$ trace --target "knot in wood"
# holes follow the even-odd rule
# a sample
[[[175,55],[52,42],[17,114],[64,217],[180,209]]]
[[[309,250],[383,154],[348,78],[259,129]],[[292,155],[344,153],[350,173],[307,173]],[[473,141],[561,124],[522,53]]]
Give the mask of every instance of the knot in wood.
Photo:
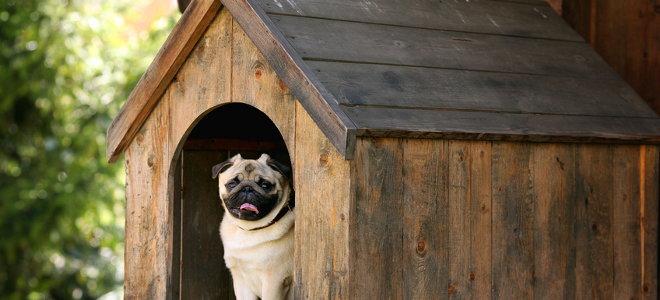
[[[320,154],[319,158],[319,162],[321,166],[327,167],[332,164],[331,161],[331,159],[328,153],[326,152],[324,152]]]
[[[254,73],[255,74],[255,78],[257,79],[261,79],[260,78],[262,75],[262,70],[258,68],[257,68]]]
[[[417,253],[419,254],[423,254],[425,250],[425,241],[419,241],[417,245]]]

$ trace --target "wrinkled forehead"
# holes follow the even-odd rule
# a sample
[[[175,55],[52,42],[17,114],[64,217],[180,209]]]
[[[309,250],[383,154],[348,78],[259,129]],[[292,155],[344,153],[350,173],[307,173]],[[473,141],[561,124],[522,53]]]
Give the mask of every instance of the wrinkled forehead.
[[[247,179],[257,181],[261,178],[272,180],[277,180],[280,175],[265,164],[256,160],[243,160],[236,165],[229,169],[225,172],[221,174],[221,179],[230,179],[236,177],[240,180],[244,180]]]

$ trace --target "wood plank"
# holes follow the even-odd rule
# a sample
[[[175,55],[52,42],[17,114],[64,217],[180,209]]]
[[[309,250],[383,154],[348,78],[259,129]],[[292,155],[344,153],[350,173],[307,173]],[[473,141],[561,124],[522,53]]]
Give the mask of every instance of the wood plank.
[[[449,298],[454,299],[463,299],[470,298],[470,278],[469,274],[470,272],[471,228],[471,203],[470,190],[471,184],[470,179],[471,173],[470,160],[471,162],[470,142],[462,141],[450,141],[448,147],[449,156],[448,163],[448,220],[447,224],[449,233],[449,242],[447,246],[449,254],[448,270],[449,276]]]
[[[171,259],[172,257],[169,285],[171,291],[169,299],[181,299],[181,295],[180,291],[181,285],[181,260],[182,248],[181,243],[182,193],[183,191],[181,182],[182,174],[182,156],[180,152],[178,156],[173,163],[174,170],[169,177],[169,183],[172,202],[172,219],[170,232],[172,233],[172,243],[171,247],[172,253]]]
[[[610,298],[614,293],[613,280],[614,268],[613,264],[612,217],[612,188],[615,184],[613,175],[617,172],[612,166],[612,145],[592,145],[582,144],[576,146],[576,201],[575,212],[577,219],[575,226],[576,260],[575,274],[576,286],[576,299],[599,299]]]
[[[259,5],[269,14],[284,14],[371,23],[423,28],[510,35],[567,40],[582,41],[581,37],[568,27],[560,17],[541,1],[536,1],[537,5],[533,6],[512,2],[500,2],[477,0],[467,1],[398,1],[392,0],[370,1],[333,0],[327,1],[280,1],[258,0]]]
[[[657,116],[630,87],[618,78],[608,80],[588,78],[535,76],[524,74],[507,74],[497,73],[367,64],[309,61],[308,65],[315,71],[319,79],[342,105],[360,105],[414,108],[464,109],[469,110],[511,112],[544,113],[578,115],[648,117]]]
[[[403,200],[403,154],[401,141],[397,139],[375,139],[368,138],[357,140],[355,158],[351,163],[351,177],[354,181],[354,216],[349,244],[351,245],[351,286],[349,292],[351,297],[357,299],[403,299],[402,241],[403,229]]]
[[[638,143],[660,143],[660,119],[656,118],[651,119],[610,117],[520,114],[461,111],[426,110],[360,107],[344,107],[345,112],[358,124],[357,136],[377,136],[419,138],[436,138],[549,142],[577,142]]]
[[[449,197],[449,233],[451,242],[447,244],[449,249],[449,298],[468,299],[491,298],[492,275],[491,254],[492,245],[491,236],[492,212],[491,193],[491,143],[487,142],[461,141],[449,141],[449,171],[448,175]]]
[[[291,157],[295,151],[295,99],[288,88],[279,78],[259,51],[238,24],[233,19],[232,30],[233,39],[231,46],[232,51],[231,60],[232,64],[231,81],[232,88],[231,101],[245,103],[250,105],[267,114],[269,119],[275,124],[288,146],[289,153]]]
[[[563,0],[564,18],[572,27],[590,42],[595,49],[640,95],[656,112],[660,114],[660,86],[657,82],[657,76],[646,76],[646,74],[660,74],[660,30],[660,20],[657,16],[658,12],[658,1],[620,1],[606,0],[602,1],[588,0]]]
[[[340,153],[348,159],[352,158],[355,144],[354,126],[352,122],[339,107],[333,96],[319,83],[314,75],[304,63],[297,52],[293,50],[280,31],[265,14],[261,8],[251,0],[225,0],[223,3],[263,55],[280,78],[288,87],[293,95],[301,102],[303,106]]]
[[[126,215],[124,279],[125,289],[125,298],[130,299],[164,299],[169,296],[172,291],[169,287],[172,269],[172,247],[173,237],[170,230],[172,226],[172,214],[168,178],[171,161],[164,159],[169,148],[169,144],[166,126],[168,118],[167,114],[168,106],[164,104],[157,107],[147,120],[145,125],[137,135],[135,141],[127,150],[125,165],[127,171],[126,180]]]
[[[469,290],[474,299],[490,299],[492,291],[492,209],[492,182],[491,178],[492,170],[492,143],[486,142],[472,141],[470,144],[470,199],[471,199],[470,216],[471,239],[470,258]]]
[[[499,299],[531,299],[534,295],[534,198],[530,167],[531,153],[531,144],[508,143],[493,143],[492,150],[492,255],[493,297]]]
[[[613,147],[612,160],[612,166],[616,173],[616,183],[612,187],[612,239],[614,263],[614,279],[613,299],[636,299],[640,297],[640,289],[642,285],[640,273],[642,266],[641,248],[640,197],[641,184],[640,179],[640,146],[617,145]]]
[[[532,148],[532,181],[535,197],[534,217],[535,221],[534,229],[534,272],[535,276],[534,293],[534,299],[575,299],[575,241],[573,233],[576,218],[573,207],[575,199],[575,146],[568,144],[534,144]]]
[[[198,40],[220,8],[220,1],[214,0],[200,0],[192,2],[177,24],[152,63],[142,77],[123,106],[118,115],[108,129],[108,140],[106,156],[109,162],[114,162],[125,149],[142,126],[155,107],[170,82]]]
[[[658,146],[642,146],[640,156],[643,158],[640,164],[641,183],[644,187],[641,191],[641,215],[642,245],[643,249],[642,256],[642,294],[641,299],[658,299],[658,293],[658,202],[660,198],[659,193],[658,182],[660,182],[660,152]]]
[[[471,33],[453,32],[383,25],[279,15],[272,15],[271,19],[282,32],[300,56],[307,60],[322,60],[356,62],[452,69],[478,70],[496,72],[604,78],[615,76],[614,72],[591,48],[587,43],[536,39]],[[341,32],[341,34],[326,34],[329,32]]]
[[[351,189],[350,162],[343,159],[299,103],[296,106],[296,141],[294,170],[296,198],[301,200],[296,202],[296,235],[294,283],[296,299],[349,299],[349,271],[351,267],[349,263],[349,225],[354,216],[351,212]]]
[[[231,274],[226,267],[223,256],[223,248],[219,233],[219,225],[224,212],[219,201],[217,186],[217,181],[210,177],[212,164],[228,159],[226,151],[184,151],[182,155],[182,176],[181,180],[183,189],[181,203],[181,287],[180,291],[181,299],[229,299],[234,297]]]
[[[402,251],[403,287],[403,299],[448,299],[449,273],[448,264],[452,265],[448,255],[448,245],[455,243],[451,238],[448,231],[448,226],[451,222],[448,218],[448,207],[451,201],[447,194],[448,172],[448,156],[447,141],[441,140],[417,140],[409,139],[403,141],[403,213],[403,247]]]
[[[167,98],[161,101],[169,101],[170,109],[170,122],[168,126],[171,141],[176,141],[170,154],[172,158],[180,153],[187,136],[200,119],[204,117],[211,109],[216,107],[220,104],[229,102],[231,98],[231,57],[232,21],[231,16],[226,9],[222,9],[215,17],[175,76],[167,90]]]

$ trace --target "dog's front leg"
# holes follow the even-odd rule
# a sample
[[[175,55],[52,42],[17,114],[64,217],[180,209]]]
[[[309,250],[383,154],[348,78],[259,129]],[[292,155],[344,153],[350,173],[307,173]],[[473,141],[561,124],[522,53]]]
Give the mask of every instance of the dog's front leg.
[[[292,300],[295,298],[293,296],[292,279],[290,276],[283,278],[282,276],[278,276],[264,281],[262,292],[263,297],[262,300]]]
[[[241,276],[237,276],[233,274],[233,283],[234,293],[236,297],[236,300],[258,300],[258,296],[254,294],[247,284],[243,279]]]

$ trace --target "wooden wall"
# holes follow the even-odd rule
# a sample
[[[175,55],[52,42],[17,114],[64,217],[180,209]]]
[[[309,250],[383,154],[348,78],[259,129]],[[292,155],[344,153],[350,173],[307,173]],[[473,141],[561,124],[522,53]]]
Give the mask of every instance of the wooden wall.
[[[182,185],[190,185],[181,175],[203,169],[204,159],[211,166],[220,160],[218,152],[196,149],[181,156],[186,136],[206,112],[224,103],[237,102],[252,105],[268,115],[280,131],[288,148],[296,178],[306,179],[295,182],[296,194],[302,199],[325,199],[321,201],[298,202],[296,209],[296,246],[296,260],[315,262],[296,266],[296,279],[305,278],[308,284],[299,279],[296,283],[296,295],[326,295],[330,298],[345,298],[347,294],[348,263],[348,246],[349,162],[343,160],[300,105],[296,103],[288,88],[278,77],[227,11],[223,10],[212,22],[126,152],[127,196],[125,274],[125,299],[179,299],[224,295],[226,291],[215,291],[204,288],[214,283],[195,275],[219,266],[213,255],[222,256],[222,252],[208,253],[209,249],[198,245],[197,237],[216,235],[211,232],[218,224],[200,224],[181,234],[181,222],[194,219],[190,209],[202,209],[205,220],[218,219],[217,212],[207,207],[212,201],[191,202],[198,194],[209,195],[208,191],[191,192]],[[175,166],[180,156],[185,165]],[[214,276],[215,280],[227,280],[222,276]]]
[[[594,47],[597,52],[629,83],[656,112],[660,115],[660,2],[656,0],[561,0],[563,18]]]
[[[356,299],[447,299],[451,298],[496,299],[657,299],[658,148],[653,146],[553,144],[396,139],[358,139],[356,158],[351,165],[354,183],[350,239],[350,294]]]

